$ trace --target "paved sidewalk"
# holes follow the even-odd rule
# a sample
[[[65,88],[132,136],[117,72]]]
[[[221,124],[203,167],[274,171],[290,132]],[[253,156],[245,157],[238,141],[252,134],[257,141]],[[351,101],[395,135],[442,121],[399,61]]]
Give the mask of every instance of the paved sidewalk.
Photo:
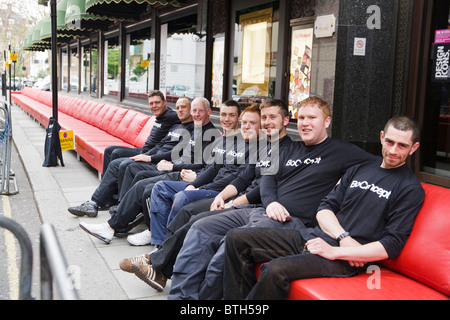
[[[108,220],[110,216],[109,211],[100,211],[97,218],[79,218],[70,214],[66,209],[70,206],[80,204],[89,199],[99,183],[97,171],[84,161],[79,161],[74,151],[63,152],[63,158],[65,166],[43,167],[44,157],[45,128],[31,118],[20,108],[13,105],[11,109],[12,117],[13,140],[23,164],[34,194],[35,202],[41,217],[42,223],[52,224],[55,228],[69,266],[73,266],[80,273],[73,276],[79,278],[79,295],[82,300],[92,300],[161,299],[166,299],[170,286],[170,280],[162,293],[157,292],[140,280],[133,274],[126,273],[119,268],[119,263],[121,259],[152,251],[153,246],[133,247],[125,239],[114,238],[111,244],[107,245],[80,229],[79,224],[82,220],[91,223],[100,223]],[[144,225],[140,225],[132,231],[139,232],[143,230]]]

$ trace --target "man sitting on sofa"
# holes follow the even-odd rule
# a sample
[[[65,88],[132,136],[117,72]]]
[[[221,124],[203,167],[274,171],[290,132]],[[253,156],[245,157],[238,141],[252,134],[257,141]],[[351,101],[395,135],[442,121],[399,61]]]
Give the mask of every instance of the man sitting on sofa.
[[[284,299],[289,295],[290,282],[299,279],[323,277],[349,277],[359,274],[368,263],[398,256],[410,233],[416,216],[421,208],[424,198],[424,190],[412,171],[406,165],[407,158],[415,152],[419,146],[419,133],[416,124],[407,117],[397,117],[389,120],[381,134],[382,154],[384,159],[356,166],[348,170],[339,183],[322,201],[318,209],[317,216],[318,225],[314,228],[284,229],[268,228],[246,228],[236,229],[227,234],[225,248],[224,299]],[[262,265],[259,279],[255,280],[253,267],[255,263],[270,261]]]
[[[148,93],[148,98],[149,108],[151,112],[156,118],[151,131],[144,145],[140,148],[134,148],[119,146],[111,146],[106,148],[104,152],[103,171],[102,171],[104,175],[107,170],[110,162],[116,159],[127,159],[134,156],[146,153],[152,149],[167,135],[169,130],[172,126],[181,123],[175,111],[167,107],[167,102],[162,92],[158,90],[153,90]]]

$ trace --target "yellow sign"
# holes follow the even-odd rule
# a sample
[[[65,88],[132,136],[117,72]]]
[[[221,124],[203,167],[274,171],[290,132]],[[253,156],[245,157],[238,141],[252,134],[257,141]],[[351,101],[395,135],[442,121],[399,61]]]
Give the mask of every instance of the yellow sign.
[[[141,63],[141,67],[145,68],[148,67],[149,67],[149,60],[142,60]]]
[[[10,56],[10,60],[13,62],[17,62],[17,54],[13,53],[11,53]]]
[[[59,134],[60,138],[61,150],[64,151],[73,150],[74,148],[74,137],[73,130],[70,130],[66,131],[60,131]]]
[[[5,63],[5,68],[9,68],[9,64],[6,60]]]

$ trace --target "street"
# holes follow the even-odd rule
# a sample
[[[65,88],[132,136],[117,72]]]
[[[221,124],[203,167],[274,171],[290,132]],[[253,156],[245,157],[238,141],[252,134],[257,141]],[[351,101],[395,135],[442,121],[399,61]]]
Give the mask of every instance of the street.
[[[39,280],[40,276],[39,269],[39,234],[41,224],[38,211],[36,207],[30,185],[20,160],[14,146],[12,147],[11,168],[15,174],[16,181],[19,189],[19,193],[14,195],[0,195],[0,214],[6,217],[13,219],[23,227],[27,233],[31,241],[33,249],[33,275],[32,296],[36,298],[40,295]],[[0,275],[0,300],[17,300],[19,295],[19,280],[21,249],[19,243],[12,233],[1,228],[0,233]],[[10,191],[14,189],[12,185]]]

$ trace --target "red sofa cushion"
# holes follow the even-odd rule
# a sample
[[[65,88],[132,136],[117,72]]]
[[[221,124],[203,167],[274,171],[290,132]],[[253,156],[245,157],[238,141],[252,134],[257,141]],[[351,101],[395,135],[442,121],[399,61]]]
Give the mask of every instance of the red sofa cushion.
[[[145,125],[140,132],[133,144],[133,145],[137,147],[141,147],[144,145],[148,138],[155,122],[156,121],[156,117],[154,116],[152,116],[146,123]]]
[[[140,112],[136,112],[136,114],[126,131],[122,138],[126,142],[135,145],[136,140],[137,138],[151,118],[151,116],[144,114]],[[146,140],[150,132],[148,132],[146,137],[145,138]],[[140,147],[143,145],[138,145],[135,147]]]
[[[425,191],[425,198],[423,206],[415,221],[412,232],[398,258],[382,262],[383,266],[406,275],[439,291],[450,297],[450,239],[448,235],[450,228],[450,189],[427,184],[423,184]]]
[[[354,277],[348,278],[335,278],[305,279],[292,282],[288,298],[288,300],[448,300],[448,297],[433,289],[412,279],[387,269],[381,267],[379,277],[379,288],[370,288],[371,281],[370,274],[364,273]]]
[[[292,300],[313,299],[334,300],[332,299],[343,300],[347,299],[356,300],[414,300],[425,299],[430,300],[449,299],[450,295],[450,244],[447,233],[450,228],[450,207],[448,203],[450,196],[450,189],[440,187],[422,183],[425,191],[425,198],[424,203],[415,221],[411,234],[398,258],[380,262],[379,289],[370,289],[367,282],[372,280],[372,274],[364,273],[354,277],[346,278],[319,278],[296,280],[291,283],[288,299]],[[259,278],[260,270],[259,263],[255,268],[255,275]]]

